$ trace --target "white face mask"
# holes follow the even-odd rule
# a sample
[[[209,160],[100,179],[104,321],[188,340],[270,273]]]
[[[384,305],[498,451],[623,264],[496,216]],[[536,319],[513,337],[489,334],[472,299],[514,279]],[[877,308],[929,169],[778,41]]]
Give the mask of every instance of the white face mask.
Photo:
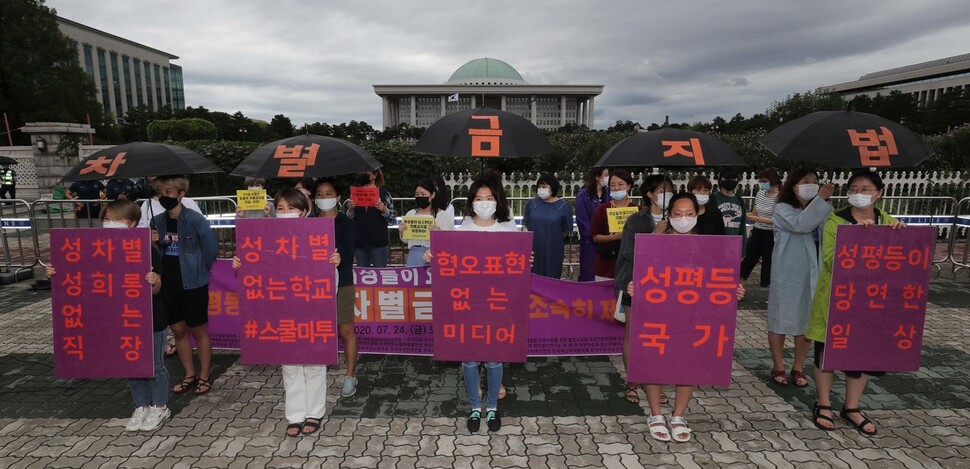
[[[296,212],[292,213],[277,213],[276,217],[281,219],[285,218],[289,219],[294,218],[300,218],[300,214],[299,212]]]
[[[551,189],[547,188],[540,188],[538,189],[537,190],[537,195],[539,198],[544,200],[549,198],[551,195]]]
[[[612,199],[617,201],[625,199],[627,196],[627,191],[623,190],[621,191],[612,191],[610,192],[610,196]]]
[[[709,195],[706,195],[696,194],[694,195],[699,205],[705,205],[708,203],[709,199]]]
[[[810,200],[818,194],[820,186],[816,184],[797,184],[796,187],[796,192],[799,197],[804,200]]]
[[[873,194],[849,194],[848,197],[848,201],[851,206],[861,209],[866,208],[873,204]]]
[[[609,178],[608,176],[600,179],[600,181],[599,181],[601,186],[604,187],[608,186],[609,182]]]
[[[693,217],[683,216],[685,217],[671,218],[668,220],[672,228],[679,233],[687,233],[691,231],[696,225],[697,217]]]
[[[338,199],[336,198],[319,198],[315,200],[315,204],[320,210],[325,211],[329,211],[333,209],[337,205]]]
[[[661,192],[663,193],[656,194],[656,198],[655,203],[663,209],[668,209],[671,200],[675,195],[671,192]]]
[[[497,206],[497,202],[493,201],[473,201],[473,209],[476,215],[480,218],[484,220],[489,220],[494,216]]]
[[[103,224],[103,228],[128,228],[129,226],[127,223],[115,221],[106,220]]]

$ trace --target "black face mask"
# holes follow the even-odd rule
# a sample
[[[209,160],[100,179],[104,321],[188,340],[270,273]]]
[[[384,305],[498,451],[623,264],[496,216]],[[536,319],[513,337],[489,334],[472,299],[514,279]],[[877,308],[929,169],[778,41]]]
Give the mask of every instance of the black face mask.
[[[175,208],[179,205],[179,201],[177,198],[164,196],[160,196],[159,201],[160,205],[167,211],[173,210]]]
[[[736,180],[725,180],[719,182],[720,187],[728,191],[734,191],[740,182]]]
[[[366,174],[360,174],[358,177],[358,185],[362,186],[366,185],[370,183],[370,175]]]
[[[415,203],[418,209],[423,209],[427,208],[431,205],[431,201],[429,197],[415,197]]]

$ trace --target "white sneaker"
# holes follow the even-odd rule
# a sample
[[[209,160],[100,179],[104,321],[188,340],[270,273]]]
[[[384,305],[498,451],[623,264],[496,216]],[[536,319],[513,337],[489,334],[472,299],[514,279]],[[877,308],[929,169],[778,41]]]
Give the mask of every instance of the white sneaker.
[[[167,419],[171,416],[171,412],[167,406],[161,407],[150,406],[146,416],[143,421],[140,428],[143,431],[152,431],[157,429],[161,426],[163,421]]]
[[[148,414],[149,406],[142,407],[137,407],[131,417],[126,426],[126,431],[136,431],[140,430],[147,415]]]

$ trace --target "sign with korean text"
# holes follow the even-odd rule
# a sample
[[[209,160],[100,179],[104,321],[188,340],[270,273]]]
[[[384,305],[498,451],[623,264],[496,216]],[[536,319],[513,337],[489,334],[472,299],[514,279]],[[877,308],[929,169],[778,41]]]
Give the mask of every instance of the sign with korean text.
[[[267,202],[266,197],[266,192],[263,188],[259,190],[237,190],[237,208],[240,210],[262,210],[265,206]]]
[[[627,219],[638,212],[638,207],[634,206],[630,206],[628,207],[612,207],[606,209],[609,231],[612,233],[620,233],[622,231]]]
[[[739,280],[740,236],[712,236],[657,234],[637,234],[636,238],[633,282],[634,290],[630,330],[628,380],[638,383],[730,386],[737,311],[737,291]]]
[[[434,359],[448,361],[477,361],[524,362],[527,356],[528,312],[531,272],[529,260],[532,248],[532,232],[481,232],[436,230],[432,234],[434,257],[432,264],[432,300],[434,308]]]
[[[242,331],[242,326],[239,316],[239,289],[237,283],[236,273],[232,268],[232,259],[217,259],[210,269],[210,276],[208,310],[208,322],[207,329],[213,348],[238,350],[240,346],[240,335]]]
[[[574,282],[533,275],[529,303],[528,356],[610,355],[622,353],[624,325],[613,319],[617,297],[614,293],[613,281],[595,282]]]
[[[936,230],[932,227],[910,227],[894,230],[887,226],[839,225],[837,231],[832,269],[832,285],[822,369],[827,370],[905,371],[918,371],[919,367],[928,288],[933,259]]]
[[[403,222],[407,224],[407,229],[402,234],[402,239],[407,240],[413,240],[417,241],[424,240],[430,240],[431,227],[435,224],[435,220],[433,217],[425,216],[406,216],[402,218]]]
[[[328,262],[335,249],[333,218],[320,217],[291,219],[241,219],[236,222],[237,253],[242,265],[237,274],[239,289],[239,309],[242,326],[240,362],[246,364],[328,365],[337,364],[336,279],[336,266]]]
[[[55,375],[59,378],[149,378],[154,376],[153,347],[152,294],[146,275],[152,270],[149,232],[148,228],[110,229],[52,229],[50,235],[52,264],[56,270],[52,283],[53,333]]]
[[[351,199],[358,207],[373,207],[379,200],[379,188],[375,187],[351,187]]]

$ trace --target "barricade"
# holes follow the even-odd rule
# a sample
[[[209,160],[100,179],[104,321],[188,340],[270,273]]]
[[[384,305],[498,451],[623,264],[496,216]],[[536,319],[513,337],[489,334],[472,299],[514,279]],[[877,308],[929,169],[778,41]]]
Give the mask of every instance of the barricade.
[[[49,236],[51,228],[80,228],[101,227],[100,216],[100,210],[106,201],[99,199],[40,199],[33,202],[30,206],[34,243],[38,248],[36,252],[36,260],[43,266],[49,265],[49,258],[50,248]]]
[[[954,212],[954,223],[948,251],[951,260],[954,266],[954,278],[959,270],[966,268],[970,268],[970,197],[961,200],[957,203]]]
[[[38,247],[33,228],[30,205],[23,199],[2,199],[0,203],[0,239],[2,243],[2,273],[8,273],[12,272],[16,275],[20,271],[30,269],[36,264]]]

